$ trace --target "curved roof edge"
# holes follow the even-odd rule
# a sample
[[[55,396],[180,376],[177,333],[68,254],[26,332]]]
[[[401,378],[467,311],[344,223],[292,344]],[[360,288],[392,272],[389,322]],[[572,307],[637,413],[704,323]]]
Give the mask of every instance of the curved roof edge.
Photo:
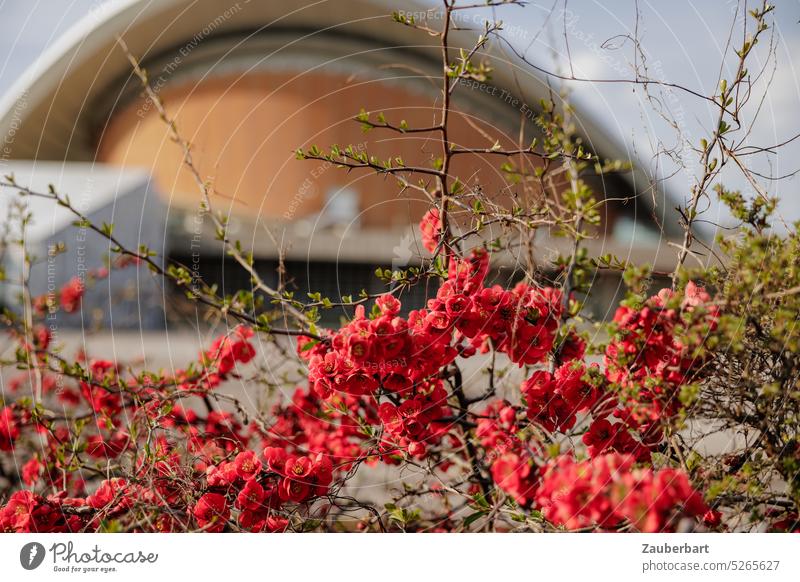
[[[63,79],[70,67],[70,59],[82,45],[100,44],[106,36],[113,38],[110,27],[107,35],[102,34],[104,26],[118,20],[126,20],[142,0],[120,0],[103,4],[79,20],[45,50],[25,71],[0,98],[0,134],[7,135],[16,112],[22,107],[27,109],[30,101],[40,101],[42,96],[48,95],[55,86],[56,75]],[[165,4],[176,0],[162,0]]]

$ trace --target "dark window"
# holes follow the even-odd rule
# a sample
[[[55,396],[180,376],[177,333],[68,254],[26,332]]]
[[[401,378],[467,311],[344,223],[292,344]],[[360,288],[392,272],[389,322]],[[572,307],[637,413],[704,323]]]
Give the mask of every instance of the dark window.
[[[285,290],[292,291],[298,301],[309,302],[308,293],[317,292],[334,302],[339,301],[341,297],[351,295],[355,301],[363,290],[372,295],[386,291],[387,287],[375,274],[376,266],[361,263],[301,262],[290,261],[285,263],[286,273],[284,279]],[[190,268],[196,269],[206,283],[216,285],[220,295],[229,295],[239,290],[252,288],[249,274],[230,258],[203,258],[197,263],[192,262],[191,257],[176,256],[172,258]],[[431,281],[426,284],[417,285],[400,293],[399,297],[403,304],[403,313],[424,307],[427,299],[435,296],[438,285]],[[273,260],[257,260],[254,265],[264,282],[274,288],[278,285],[278,262]],[[349,318],[353,316],[353,308],[334,307],[328,310],[320,310],[322,326],[337,325],[342,317]],[[367,310],[371,309],[371,304],[366,304]]]

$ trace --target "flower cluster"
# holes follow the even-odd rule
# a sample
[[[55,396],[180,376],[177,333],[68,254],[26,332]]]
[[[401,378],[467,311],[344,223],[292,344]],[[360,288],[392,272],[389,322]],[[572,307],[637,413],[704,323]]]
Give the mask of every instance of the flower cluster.
[[[255,359],[254,331],[242,325],[217,338],[185,369],[172,373],[134,373],[129,366],[78,354],[75,367],[60,374],[42,364],[38,378],[26,373],[9,379],[9,394],[34,391],[78,412],[82,420],[78,431],[63,416],[30,408],[24,399],[0,405],[0,451],[17,451],[22,444],[36,442],[36,452],[21,464],[20,479],[28,489],[13,492],[0,507],[0,531],[96,531],[120,519],[136,530],[144,519],[157,531],[283,531],[303,524],[301,515],[330,512],[340,485],[363,464],[413,464],[447,476],[454,467],[464,468],[455,486],[474,499],[503,502],[491,492],[494,486],[525,511],[539,509],[550,523],[570,528],[673,530],[682,517],[697,517],[709,510],[684,473],[671,469],[653,470],[651,456],[662,445],[662,419],[672,410],[669,398],[685,383],[699,360],[688,338],[714,327],[717,316],[704,291],[691,285],[681,297],[666,291],[647,301],[641,309],[621,308],[616,317],[617,332],[605,352],[605,369],[585,363],[586,342],[563,321],[564,297],[558,289],[519,283],[510,289],[488,284],[489,254],[480,248],[463,258],[451,258],[444,280],[423,308],[402,315],[402,304],[393,292],[378,296],[370,313],[360,301],[351,320],[336,329],[298,336],[297,353],[307,364],[307,383],[296,388],[290,401],[273,404],[267,415],[249,421],[240,407],[213,406],[223,381],[243,377],[240,368]],[[464,386],[459,360],[490,352],[525,372],[518,404],[496,399],[477,413],[472,405],[490,400],[497,387],[476,398]],[[45,326],[10,333],[23,354],[33,352],[47,363],[53,339]],[[100,460],[132,468],[101,480],[73,470],[76,449],[88,466]],[[553,448],[563,434],[573,443],[581,436],[590,460],[577,462],[572,451],[559,455]],[[434,249],[442,232],[436,211],[424,219],[423,236]],[[78,308],[83,287],[71,282],[60,293],[65,312]],[[448,514],[441,528],[459,528],[458,519]],[[60,491],[49,497],[37,492]]]
[[[281,476],[278,488],[280,500],[296,503],[304,502],[310,498],[325,495],[332,480],[333,466],[328,456],[322,453],[310,456],[288,455],[282,448],[267,448],[264,452],[269,469]]]
[[[50,496],[45,498],[28,490],[20,490],[13,493],[6,504],[0,510],[0,532],[39,533],[63,533],[80,531],[85,526],[85,519],[73,512],[84,504],[83,500],[68,499],[63,495]]]
[[[517,434],[523,429],[517,421],[517,410],[507,402],[499,401],[491,404],[486,408],[477,423],[476,436],[484,449],[486,459],[495,485],[507,493],[518,503],[523,506],[529,505],[533,500],[539,480],[539,469],[534,463],[529,444],[522,441]]]
[[[479,249],[463,260],[451,260],[447,278],[424,309],[411,311],[407,319],[400,316],[401,302],[389,293],[378,298],[370,319],[362,306],[358,305],[353,319],[338,330],[326,333],[321,340],[302,337],[298,339],[298,353],[308,360],[308,378],[314,394],[332,407],[351,411],[355,421],[370,422],[376,411],[383,429],[382,454],[405,451],[418,459],[426,454],[430,445],[437,443],[450,427],[440,419],[449,417],[448,395],[441,380],[435,378],[459,356],[467,357],[491,349],[507,354],[518,365],[542,362],[553,347],[562,307],[560,291],[550,288],[540,289],[521,283],[509,292],[500,286],[484,287],[489,265],[488,253]],[[384,394],[387,400],[378,403]]]
[[[710,295],[703,289],[690,281],[681,297],[665,288],[646,301],[640,309],[622,306],[617,309],[614,318],[615,335],[606,348],[604,360],[606,375],[609,381],[622,387],[625,391],[633,415],[640,421],[656,420],[663,416],[671,416],[680,411],[679,388],[691,378],[691,374],[703,363],[703,357],[698,352],[704,338],[716,327],[719,313],[718,308],[710,303]]]
[[[208,368],[223,378],[233,371],[237,363],[248,364],[254,357],[256,352],[249,340],[253,337],[254,333],[250,327],[240,325],[236,327],[230,335],[224,335],[214,341],[211,347],[205,354],[205,360]]]
[[[224,530],[231,516],[232,507],[238,511],[237,522],[239,527],[248,531],[282,531],[289,523],[275,512],[285,503],[301,504],[326,494],[333,478],[333,466],[327,455],[320,453],[313,455],[288,455],[284,449],[276,447],[267,447],[263,452],[264,462],[251,450],[242,451],[232,460],[208,466],[206,470],[206,483],[209,490],[198,499],[193,508],[192,513],[199,527],[206,531],[218,532]]]
[[[563,308],[561,292],[554,288],[537,288],[521,282],[509,291],[496,284],[485,288],[484,284],[489,268],[489,254],[483,250],[475,250],[467,259],[450,261],[447,281],[442,284],[435,298],[428,302],[428,309],[413,313],[409,320],[418,326],[440,332],[455,330],[457,341],[463,338],[468,341],[470,347],[460,347],[460,354],[468,356],[477,351],[486,352],[491,349],[507,354],[514,363],[531,365],[543,361],[552,348]]]
[[[79,306],[85,290],[85,286],[82,280],[78,277],[74,277],[61,289],[60,298],[60,303],[63,310],[67,313],[71,313],[77,310]]]
[[[307,388],[297,388],[289,404],[276,404],[270,412],[274,420],[267,430],[259,432],[262,447],[279,447],[292,455],[324,453],[339,470],[346,470],[363,455],[361,444],[366,437],[362,429],[363,425],[380,425],[374,405],[370,407],[367,399],[351,401],[349,408],[345,399],[337,400],[333,403],[321,400],[313,391]],[[367,406],[359,407],[362,402]]]
[[[576,424],[577,413],[588,410],[596,403],[600,396],[600,390],[596,383],[586,378],[586,369],[582,363],[566,362],[553,373],[543,370],[535,371],[522,385],[521,390],[527,405],[527,412],[529,419],[551,432],[557,431],[564,432],[572,428]]]
[[[571,530],[596,526],[608,530],[616,529],[628,523],[637,530],[643,532],[674,531],[680,518],[704,517],[710,511],[699,492],[693,489],[685,473],[671,468],[656,470],[649,468],[636,468],[634,457],[609,453],[587,461],[578,462],[571,455],[562,455],[548,465],[544,471],[541,485],[535,498],[544,516],[553,523]]]
[[[646,428],[636,422],[621,409],[613,410],[613,415],[621,422],[612,422],[607,418],[595,418],[582,438],[590,456],[595,457],[608,452],[615,452],[632,455],[640,461],[649,461],[653,447],[661,440],[661,432],[656,429],[657,425],[650,425]]]
[[[50,293],[32,298],[33,309],[40,315],[56,312],[59,308],[66,313],[74,313],[80,306],[86,291],[87,284],[107,278],[109,274],[109,268],[104,267],[90,269],[84,272],[83,277],[73,276],[66,284],[62,286],[58,293]],[[141,262],[139,258],[123,254],[109,266],[114,269],[122,269],[133,266],[138,266]]]
[[[435,252],[441,238],[442,224],[438,208],[430,208],[423,216],[419,224],[423,246],[431,253]]]
[[[421,458],[426,454],[426,442],[435,442],[450,429],[447,423],[437,422],[447,415],[448,408],[446,401],[448,396],[440,381],[421,383],[414,396],[404,401],[398,406],[391,402],[383,402],[377,411],[384,428],[384,450],[389,453],[396,449],[407,450],[410,455]]]

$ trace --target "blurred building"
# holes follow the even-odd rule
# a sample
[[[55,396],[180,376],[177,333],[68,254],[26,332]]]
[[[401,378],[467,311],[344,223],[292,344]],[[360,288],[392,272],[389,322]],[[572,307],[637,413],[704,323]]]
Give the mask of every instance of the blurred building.
[[[365,134],[353,119],[361,109],[384,112],[393,121],[429,127],[435,120],[440,86],[431,80],[441,75],[439,40],[392,21],[390,13],[399,6],[438,27],[437,14],[414,2],[401,1],[396,7],[380,0],[302,1],[129,0],[96,9],[55,45],[0,103],[0,129],[8,145],[0,171],[21,159],[33,167],[60,165],[64,172],[143,172],[150,177],[148,190],[159,195],[158,206],[127,207],[139,199],[120,188],[97,204],[124,198],[127,210],[114,216],[116,223],[163,225],[163,235],[154,239],[167,256],[195,266],[226,293],[248,285],[249,278],[230,263],[215,240],[211,221],[199,211],[200,197],[196,184],[181,163],[182,156],[155,109],[147,102],[116,37],[121,37],[140,60],[184,138],[191,142],[197,167],[215,185],[214,209],[230,216],[229,236],[253,251],[264,279],[274,282],[280,249],[299,298],[310,289],[331,296],[381,289],[373,274],[376,265],[403,266],[419,254],[414,226],[427,205],[409,192],[398,194],[397,181],[364,171],[346,172],[318,162],[295,160],[296,148],[351,144],[380,158],[400,155],[408,165],[429,164],[436,151],[432,133],[395,134],[377,131]],[[535,135],[530,112],[548,92],[547,82],[526,68],[497,54],[491,86],[459,89],[455,102],[459,110],[450,139],[463,147],[489,147],[491,139],[514,148],[521,120],[527,120],[527,142]],[[610,199],[592,253],[611,252],[625,259],[661,264],[672,256],[662,240],[679,234],[655,212],[670,208],[662,193],[653,194],[646,176],[638,171],[593,180],[596,190]],[[481,184],[484,191],[509,193],[496,157],[460,157],[451,171]],[[631,151],[610,141],[590,118],[577,114],[578,129],[590,148],[604,158],[631,160]],[[466,30],[452,34],[453,46],[468,46],[474,34]],[[608,280],[597,302],[607,303],[616,290],[616,280]],[[558,242],[542,241],[544,259]],[[63,227],[50,229],[44,238],[60,237]],[[37,209],[37,220],[50,225],[46,211]],[[421,304],[423,288],[409,303]],[[475,18],[459,27],[480,27]]]
[[[60,286],[76,277],[86,286],[81,311],[47,314],[45,319],[54,333],[61,327],[101,327],[158,329],[164,326],[163,284],[146,270],[125,265],[113,251],[115,244],[85,225],[76,224],[77,218],[70,210],[46,198],[27,196],[20,200],[35,219],[24,228],[25,252],[30,260],[29,287],[32,297],[51,297],[58,300]],[[13,176],[18,183],[37,193],[46,193],[51,188],[58,192],[70,193],[70,203],[95,225],[114,225],[113,235],[119,243],[130,249],[139,249],[143,245],[157,253],[164,253],[166,208],[147,171],[78,162],[73,163],[14,161],[3,165],[2,172]],[[25,273],[21,245],[9,244],[2,256],[3,268],[9,280],[1,289],[4,304],[20,308],[20,276]],[[0,199],[0,216],[12,216],[10,224],[12,239],[19,239],[21,232],[13,196],[3,195]]]

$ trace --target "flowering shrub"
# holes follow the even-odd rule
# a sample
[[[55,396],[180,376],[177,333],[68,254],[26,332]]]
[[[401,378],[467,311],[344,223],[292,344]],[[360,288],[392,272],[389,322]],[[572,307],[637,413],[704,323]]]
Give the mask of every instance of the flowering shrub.
[[[125,249],[105,226],[91,227],[115,244],[117,260],[42,297],[20,296],[21,316],[10,309],[1,315],[15,349],[0,409],[0,532],[150,531],[536,531],[571,530],[664,532],[768,528],[781,531],[796,529],[800,502],[800,364],[800,332],[795,324],[800,307],[800,238],[795,227],[782,239],[769,232],[768,219],[776,204],[762,198],[750,202],[720,187],[720,199],[742,223],[733,236],[719,241],[723,267],[686,268],[697,202],[682,212],[688,227],[673,272],[664,274],[608,256],[591,258],[581,242],[595,234],[600,204],[582,177],[593,167],[603,174],[607,165],[574,137],[568,109],[545,103],[535,123],[546,138],[540,149],[460,148],[446,138],[450,100],[446,98],[436,126],[419,130],[441,134],[442,156],[423,169],[345,149],[298,151],[297,157],[394,176],[404,189],[417,189],[432,203],[418,225],[425,254],[416,268],[377,271],[388,287],[380,294],[330,299],[313,292],[302,302],[288,289],[268,287],[238,244],[227,240],[224,218],[210,212],[226,250],[251,277],[254,289],[223,297],[180,264],[155,262],[149,249]],[[108,276],[108,269],[142,266],[186,290],[188,298],[231,324],[183,369],[168,373],[63,350],[45,325],[50,314],[79,311],[87,287]],[[454,155],[503,155],[510,186],[540,184],[535,196],[524,188],[507,204],[448,173]],[[610,323],[593,327],[584,305],[600,270],[620,271],[629,291]],[[487,31],[456,63],[445,59],[442,92],[448,98],[460,80],[488,79],[489,69],[472,61],[495,29]],[[542,266],[532,257],[538,229],[570,238],[572,252]],[[251,410],[225,390],[231,379],[254,391],[266,385],[292,395]],[[492,270],[494,256],[527,248],[527,265],[505,280]],[[355,478],[379,466],[392,476],[375,502]],[[715,453],[693,436],[697,432],[742,436],[745,444]],[[409,125],[364,112],[357,119],[366,129],[407,133]],[[708,157],[712,147],[729,148],[718,128],[702,153],[706,173],[694,192],[704,192],[715,175]],[[268,380],[257,368],[267,358],[287,360],[301,371]],[[432,291],[423,308],[404,310],[404,292],[421,283]],[[320,309],[348,309],[341,326],[321,327]],[[179,144],[189,151],[156,95],[146,84],[145,90]],[[92,224],[64,196],[40,193],[72,211],[82,224]],[[548,189],[554,173],[570,178],[567,189]],[[447,57],[446,34],[454,8],[448,1],[441,36]],[[738,94],[726,86],[717,102],[730,105]],[[542,165],[514,167],[517,156],[530,157]],[[500,238],[486,230],[491,226],[503,229]],[[202,204],[212,207],[205,186]],[[761,24],[769,10],[754,15]]]
[[[297,389],[290,405],[274,407],[270,425],[244,424],[229,411],[209,410],[205,415],[179,404],[192,395],[208,396],[256,357],[252,328],[241,325],[215,340],[195,364],[173,376],[131,376],[111,361],[89,360],[79,368],[73,387],[64,387],[53,396],[78,410],[87,410],[93,422],[79,428],[21,400],[0,411],[0,445],[5,451],[22,450],[27,439],[40,439],[45,445],[22,469],[26,489],[15,491],[0,511],[0,526],[6,531],[78,531],[101,528],[110,521],[140,523],[144,516],[159,531],[192,528],[213,532],[233,528],[249,531],[283,531],[299,506],[324,512],[337,485],[359,464],[425,462],[445,473],[462,464],[476,466],[467,493],[485,500],[493,495],[527,511],[538,509],[553,526],[658,531],[675,528],[678,517],[701,518],[709,509],[681,469],[652,469],[652,455],[663,444],[662,423],[676,413],[671,394],[685,383],[697,361],[689,357],[695,347],[676,339],[676,334],[702,324],[711,332],[718,314],[707,293],[690,283],[680,295],[665,289],[638,309],[620,308],[613,324],[618,331],[604,352],[604,374],[597,364],[587,365],[578,347],[560,355],[563,363],[552,372],[548,369],[564,310],[561,291],[519,283],[510,290],[485,284],[490,254],[480,249],[464,259],[451,259],[446,278],[426,307],[401,316],[401,302],[391,292],[378,297],[369,318],[363,305],[357,306],[354,317],[341,328],[298,337],[297,352],[308,364],[308,386]],[[480,357],[491,350],[521,368],[535,367],[519,385],[519,404],[493,400],[477,416],[473,437],[464,387],[451,388],[456,360]],[[73,469],[93,459],[117,460],[125,477],[106,479],[90,487]],[[578,463],[569,451],[547,460],[556,434],[571,435],[579,429],[591,460]],[[24,348],[45,358],[47,344],[29,345],[19,336]],[[653,379],[672,390],[669,396],[650,387]],[[54,488],[60,493],[43,497],[33,491]],[[44,379],[58,374],[43,364]],[[669,301],[680,297],[677,309],[667,308]]]

